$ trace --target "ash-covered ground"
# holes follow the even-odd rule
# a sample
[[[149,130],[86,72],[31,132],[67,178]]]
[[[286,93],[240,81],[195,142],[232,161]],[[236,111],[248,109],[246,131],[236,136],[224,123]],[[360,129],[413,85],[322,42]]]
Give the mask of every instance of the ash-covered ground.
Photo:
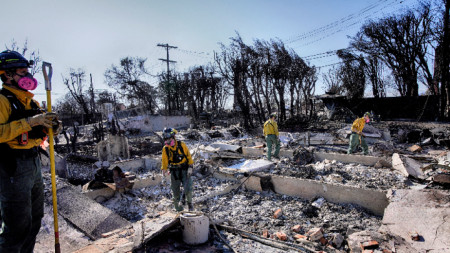
[[[331,237],[337,232],[345,237],[348,230],[377,230],[380,225],[381,217],[376,216],[359,207],[348,204],[335,204],[319,199],[309,200],[277,194],[272,192],[254,192],[240,188],[229,193],[205,199],[203,197],[214,192],[220,192],[234,182],[217,179],[211,176],[199,178],[194,178],[194,200],[196,209],[209,214],[214,221],[228,225],[260,235],[266,228],[271,236],[280,231],[286,233],[289,242],[295,243],[293,236],[298,233],[304,234],[309,230],[316,227],[323,228],[326,236]],[[116,194],[113,198],[101,203],[128,220],[134,222],[142,219],[146,216],[151,217],[155,216],[160,212],[172,209],[171,193],[169,183],[156,186],[132,190],[123,194]],[[221,232],[237,252],[269,252],[277,252],[282,250],[276,250],[269,246],[262,245],[227,232]],[[216,250],[228,248],[216,237],[214,244]],[[278,218],[273,217],[275,211],[281,207],[283,214]],[[292,232],[291,228],[296,225],[301,225],[301,230],[296,233]],[[179,242],[180,252],[187,247]],[[320,248],[319,244],[315,244]]]
[[[321,162],[317,162],[303,166],[299,166],[293,163],[291,159],[281,159],[274,169],[270,170],[270,174],[274,174],[321,181],[322,182],[335,183],[373,189],[386,190],[394,188],[399,189],[408,187],[407,180],[401,173],[390,168],[376,168],[353,163],[349,164],[345,164],[340,162],[326,160]]]
[[[322,228],[326,238],[329,239],[337,233],[345,237],[353,231],[365,230],[376,231],[381,224],[381,217],[376,216],[357,206],[346,204],[337,204],[318,199],[309,200],[277,194],[271,191],[259,192],[248,191],[241,187],[228,193],[220,195],[222,191],[237,183],[233,181],[221,180],[213,177],[211,173],[223,167],[242,162],[242,159],[205,159],[200,156],[195,156],[194,197],[195,208],[208,214],[216,222],[261,235],[265,229],[273,237],[276,232],[284,232],[287,236],[287,242],[295,243],[294,234],[304,234],[312,228]],[[388,162],[374,167],[357,164],[345,164],[334,160],[314,161],[300,166],[294,159],[283,157],[275,162],[275,167],[260,173],[270,175],[280,175],[307,179],[336,184],[341,184],[364,188],[383,190],[408,188],[414,183],[388,165],[393,151],[404,155],[433,156],[446,151],[445,146],[436,144],[436,139],[448,136],[448,129],[438,129],[431,135],[433,139],[423,145],[424,150],[417,154],[407,150],[419,131],[420,142],[427,138],[427,131],[415,129],[411,124],[403,124],[385,123],[384,130],[389,129],[392,136],[391,141],[379,140],[369,145],[371,154],[384,158]],[[159,185],[129,191],[100,202],[105,206],[131,222],[135,222],[147,217],[156,217],[160,213],[172,209],[170,182],[165,181]],[[191,130],[179,132],[179,139],[183,139],[192,151],[215,142],[220,142],[248,147],[262,146],[264,142],[262,138],[248,135],[238,128],[234,127],[229,129],[202,131]],[[150,243],[151,247],[143,248],[140,252],[231,252],[211,229],[211,238],[207,244],[199,247],[192,247],[184,244],[177,234],[180,230],[174,229],[166,233],[172,233],[174,239],[159,239]],[[89,155],[84,159],[67,157],[68,169],[66,175],[70,183],[80,186],[94,178],[95,169]],[[287,252],[254,241],[235,234],[221,230],[219,231],[237,252]],[[159,157],[161,149],[158,145],[158,138],[153,135],[135,137],[130,141],[133,158],[139,158],[151,150],[154,158]],[[312,151],[329,151],[345,153],[345,145],[331,145],[326,143],[308,149]],[[301,143],[304,133],[296,133],[289,135],[301,138],[282,143],[282,149],[295,149],[297,143]],[[146,170],[139,169],[135,171],[137,178],[151,177],[160,173],[160,169]],[[316,136],[324,137],[325,142],[337,136],[323,133],[319,131]],[[449,165],[447,156],[440,156],[439,164]],[[325,249],[317,242],[308,246],[318,250]],[[282,208],[282,215],[277,218],[273,217],[275,210]],[[301,230],[295,233],[290,229],[295,225],[301,225]],[[344,244],[339,249],[346,253],[349,249]],[[340,125],[329,131],[334,131],[343,126]],[[46,187],[51,187],[48,181]]]
[[[237,192],[224,195],[207,201],[203,210],[206,212],[209,211],[215,220],[223,222],[228,225],[261,235],[266,228],[271,236],[280,231],[286,233],[289,242],[295,243],[294,235],[299,233],[304,234],[312,228],[323,228],[325,233],[330,237],[333,233],[338,233],[345,236],[348,230],[371,230],[376,231],[379,227],[381,223],[381,217],[375,216],[356,206],[330,203],[325,201],[320,205],[321,201],[317,199],[309,201],[296,197],[281,195],[271,192],[265,192],[257,193],[241,189]],[[240,252],[245,252],[252,249],[249,245],[241,244],[242,238],[228,234],[227,237],[233,247]],[[278,209],[282,209],[282,215],[278,218],[274,218],[274,212]],[[296,225],[301,225],[300,232],[294,232],[290,229]],[[252,252],[265,252],[263,250]]]

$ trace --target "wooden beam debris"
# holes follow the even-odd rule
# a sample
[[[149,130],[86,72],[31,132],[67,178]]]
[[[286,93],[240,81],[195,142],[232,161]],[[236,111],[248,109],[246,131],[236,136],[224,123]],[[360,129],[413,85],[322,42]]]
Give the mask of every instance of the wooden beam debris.
[[[221,229],[225,230],[231,233],[238,234],[246,238],[262,243],[266,245],[284,250],[293,250],[303,252],[316,252],[315,249],[312,249],[305,246],[291,243],[287,242],[278,241],[262,237],[247,231],[243,230],[233,227],[224,225],[216,224],[217,227]]]

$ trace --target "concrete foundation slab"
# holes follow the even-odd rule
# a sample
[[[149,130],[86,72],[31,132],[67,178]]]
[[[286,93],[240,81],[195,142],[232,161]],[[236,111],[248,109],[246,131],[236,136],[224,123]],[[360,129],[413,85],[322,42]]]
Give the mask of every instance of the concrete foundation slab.
[[[335,153],[315,152],[314,153],[315,160],[319,161],[328,160],[335,160],[339,162],[346,163],[353,163],[360,164],[368,166],[374,166],[378,161],[382,159],[383,158],[371,156],[357,155],[352,155]]]
[[[290,177],[278,176],[271,176],[271,182],[276,193],[301,197],[307,199],[312,199],[319,196],[324,198],[328,201],[335,203],[349,203],[358,205],[370,211],[376,215],[382,216],[384,214],[384,210],[388,204],[388,200],[385,192],[376,190],[366,189],[336,184],[323,183],[311,180]],[[255,180],[250,180],[245,184],[248,189],[256,191],[261,191],[261,186],[258,180],[254,179]]]
[[[116,166],[120,167],[123,171],[138,172],[139,169],[144,169],[149,170],[157,168],[159,169],[161,166],[161,159],[152,158],[148,157],[142,157],[142,158],[126,160],[112,163],[110,167],[111,168],[115,167]]]
[[[450,252],[450,242],[449,238],[450,232],[450,194],[448,191],[431,189],[421,190],[409,190],[403,189],[401,190],[394,190],[390,196],[391,203],[387,206],[380,231],[386,233],[398,235],[411,244],[416,249],[420,252],[431,252],[435,253],[442,252]],[[408,233],[416,231],[420,237],[420,241],[413,241]]]
[[[132,225],[131,223],[113,212],[109,208],[104,207],[88,197],[80,193],[74,188],[70,186],[66,186],[57,190],[59,212],[62,216],[92,239],[96,239],[100,238],[101,234],[123,227]]]

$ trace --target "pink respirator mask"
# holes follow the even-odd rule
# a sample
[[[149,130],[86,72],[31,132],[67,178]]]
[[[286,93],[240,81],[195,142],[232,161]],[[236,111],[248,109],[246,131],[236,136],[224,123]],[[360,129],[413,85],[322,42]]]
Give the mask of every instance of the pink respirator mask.
[[[165,145],[172,146],[176,145],[175,144],[175,143],[174,139],[170,139],[172,140],[167,140],[165,141]]]
[[[370,119],[366,119],[365,122],[368,123],[370,122]]]
[[[33,90],[37,88],[38,82],[30,73],[28,73],[24,75],[15,74],[21,77],[17,83],[20,88],[26,90]]]

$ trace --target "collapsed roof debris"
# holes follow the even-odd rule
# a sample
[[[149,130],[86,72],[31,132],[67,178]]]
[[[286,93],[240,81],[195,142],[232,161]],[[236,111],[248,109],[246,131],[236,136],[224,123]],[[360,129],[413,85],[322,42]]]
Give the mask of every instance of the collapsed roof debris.
[[[106,238],[91,241],[79,234],[94,238],[72,221],[64,225],[64,232],[77,235],[72,244],[64,246],[71,251],[75,249],[90,249],[95,245],[109,244],[110,250],[118,249],[117,240],[123,240],[121,244],[127,246],[126,240],[136,242],[126,249],[142,253],[146,247],[174,252],[198,249],[209,251],[231,252],[230,247],[237,252],[312,252],[322,250],[326,252],[356,252],[364,247],[402,251],[402,249],[415,250],[415,243],[405,237],[411,232],[428,237],[428,232],[419,228],[401,232],[395,227],[381,230],[387,217],[385,211],[391,214],[392,199],[387,198],[387,193],[427,189],[430,193],[440,189],[449,189],[449,160],[446,143],[448,129],[444,127],[435,128],[431,125],[417,125],[413,127],[405,123],[381,122],[367,128],[367,134],[370,144],[370,156],[346,155],[349,126],[330,123],[326,132],[312,128],[302,132],[281,133],[281,158],[271,162],[264,159],[265,141],[259,137],[250,134],[236,126],[208,130],[188,129],[179,131],[177,137],[187,143],[195,162],[193,200],[196,210],[206,213],[229,246],[220,239],[211,226],[211,237],[206,244],[195,246],[186,245],[181,239],[180,224],[169,222],[168,214],[172,212],[171,186],[160,174],[161,133],[155,132],[136,131],[134,136],[120,138],[120,142],[129,144],[130,155],[123,152],[113,157],[111,148],[104,150],[107,154],[96,154],[94,148],[85,148],[74,154],[60,156],[58,184],[67,185],[71,183],[78,186],[71,191],[93,199],[92,203],[106,208],[129,224]],[[110,170],[116,166],[136,176],[133,189],[123,193],[113,191]],[[164,225],[154,235],[144,231],[145,240],[138,242],[140,224],[162,221]],[[39,242],[43,242],[50,228],[44,225]],[[103,145],[112,147],[119,142],[108,138]],[[52,246],[37,243],[38,251],[43,248]],[[441,249],[449,249],[444,241]],[[82,138],[89,139],[88,130]],[[438,216],[447,215],[444,209]],[[420,199],[426,205],[426,199]]]

